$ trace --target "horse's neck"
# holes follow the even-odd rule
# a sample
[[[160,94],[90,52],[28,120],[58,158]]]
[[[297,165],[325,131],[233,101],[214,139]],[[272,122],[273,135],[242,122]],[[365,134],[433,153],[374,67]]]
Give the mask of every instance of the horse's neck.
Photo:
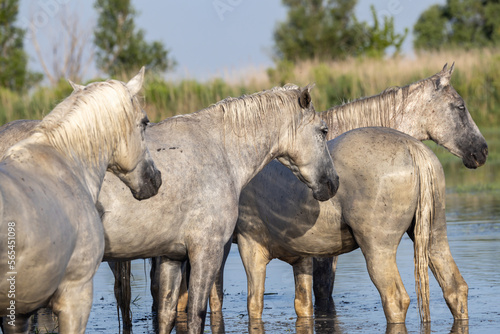
[[[242,128],[235,129],[223,122],[222,118],[214,122],[209,122],[206,130],[207,136],[216,136],[215,142],[221,142],[218,145],[224,152],[225,157],[234,181],[237,188],[241,189],[266,165],[275,158],[279,147],[279,127],[271,126],[266,126],[271,124],[263,122],[256,127],[255,131]]]
[[[347,131],[363,127],[370,127],[375,126],[388,127],[413,135],[412,130],[413,115],[415,111],[414,108],[419,106],[409,102],[408,94],[416,89],[412,85],[400,88],[391,88],[378,95],[359,99],[349,103],[334,107],[319,114],[326,123],[329,128],[328,140],[332,139]]]

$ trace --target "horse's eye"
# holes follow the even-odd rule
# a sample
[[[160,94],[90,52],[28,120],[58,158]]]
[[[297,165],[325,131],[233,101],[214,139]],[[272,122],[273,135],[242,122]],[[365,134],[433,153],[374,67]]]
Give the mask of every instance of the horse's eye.
[[[328,128],[326,127],[322,127],[320,130],[325,137],[328,133]]]
[[[464,111],[465,109],[465,105],[461,104],[463,105],[459,105],[457,108],[461,111]]]
[[[149,124],[149,119],[146,117],[142,119],[141,124],[144,128]]]

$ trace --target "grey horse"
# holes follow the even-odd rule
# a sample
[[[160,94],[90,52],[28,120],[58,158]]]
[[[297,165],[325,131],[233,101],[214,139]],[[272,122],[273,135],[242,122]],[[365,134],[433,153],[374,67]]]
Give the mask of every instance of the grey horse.
[[[102,214],[106,241],[104,255],[104,260],[119,260],[161,256],[160,271],[164,274],[163,293],[167,296],[159,306],[159,332],[168,332],[173,328],[180,283],[182,263],[188,259],[192,265],[188,317],[189,332],[195,333],[203,330],[209,291],[221,264],[225,246],[229,242],[237,220],[240,191],[265,165],[274,159],[278,159],[312,190],[314,198],[323,201],[333,196],[338,188],[338,179],[326,146],[327,127],[314,111],[308,87],[302,89],[291,85],[237,98],[229,98],[196,113],[169,118],[148,128],[147,141],[154,160],[162,173],[163,182],[168,186],[161,188],[158,196],[136,205],[113,175],[107,173],[98,203]],[[0,130],[0,137],[10,138],[21,134],[10,127],[8,133]],[[19,121],[16,126],[26,131],[32,121]]]
[[[488,151],[486,142],[470,115],[464,101],[451,85],[450,81],[454,66],[448,68],[446,64],[441,71],[430,77],[400,88],[396,87],[387,89],[380,94],[366,98],[362,98],[346,104],[332,108],[319,114],[331,128],[327,138],[334,138],[346,131],[366,126],[377,126],[390,127],[406,133],[419,140],[432,140],[443,146],[463,160],[464,165],[470,168],[478,167],[485,163]],[[326,311],[334,306],[332,295],[336,261],[336,257],[314,258],[314,280],[315,308],[320,311]],[[222,307],[222,274],[220,274],[210,298],[211,311],[220,311]],[[273,192],[273,187],[280,188],[285,181],[278,177],[270,183],[263,185],[263,192]],[[303,276],[297,286],[296,291],[306,291],[310,290],[310,275]],[[297,314],[304,316],[312,316],[312,309],[299,307]],[[280,174],[272,169],[277,166],[273,164],[266,167],[261,173]],[[305,305],[312,305],[312,299],[309,292],[307,294],[311,300],[299,302]],[[180,310],[185,308],[185,298],[181,298]],[[291,216],[285,215],[283,219],[288,220]],[[295,206],[301,206],[301,202],[296,202]]]
[[[396,265],[396,250],[405,231],[414,242],[416,287],[422,322],[430,321],[429,304],[428,265],[441,286],[446,302],[456,320],[468,319],[467,298],[468,288],[451,255],[446,234],[444,173],[438,159],[429,148],[412,137],[392,129],[379,127],[352,130],[327,143],[341,181],[337,195],[329,201],[321,203],[312,198],[308,190],[294,180],[288,172],[276,164],[270,164],[250,182],[243,192],[240,201],[240,213],[235,233],[240,253],[248,277],[248,310],[250,318],[260,318],[262,314],[266,265],[274,257],[292,264],[296,284],[295,307],[298,316],[312,316],[311,274],[312,270],[311,256],[335,256],[360,248],[365,258],[369,275],[380,294],[385,315],[388,323],[404,323],[410,300],[404,287]]]
[[[462,159],[464,165],[469,168],[475,168],[484,164],[487,158],[488,150],[487,144],[468,111],[464,101],[450,83],[451,78],[454,68],[454,63],[449,69],[446,63],[441,71],[430,77],[403,87],[392,87],[377,95],[371,97],[359,99],[330,109],[320,114],[331,130],[327,138],[332,139],[345,132],[359,127],[374,126],[390,127],[408,134],[421,141],[432,140],[452,153]],[[332,296],[337,258],[332,258],[314,258],[313,288],[315,299],[315,308],[320,311],[329,309],[334,305]]]
[[[0,312],[4,333],[27,333],[30,314],[42,307],[49,305],[59,317],[59,330],[65,333],[84,333],[92,302],[92,279],[102,259],[104,248],[104,233],[96,202],[106,171],[110,170],[116,175],[121,185],[129,187],[136,199],[146,199],[156,194],[161,184],[161,177],[152,160],[145,143],[144,133],[148,120],[136,96],[142,86],[145,68],[127,84],[115,80],[93,83],[72,94],[55,107],[26,138],[1,153],[3,157],[0,162],[0,234],[2,238],[0,242]]]

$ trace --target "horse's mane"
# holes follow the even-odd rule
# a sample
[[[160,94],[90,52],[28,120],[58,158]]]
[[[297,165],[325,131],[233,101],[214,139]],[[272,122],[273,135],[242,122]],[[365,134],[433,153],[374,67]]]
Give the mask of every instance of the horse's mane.
[[[320,114],[327,124],[338,124],[338,133],[342,133],[357,128],[369,126],[393,127],[397,116],[402,113],[406,106],[408,95],[412,92],[423,87],[432,81],[439,73],[432,76],[402,87],[389,87],[379,94],[346,102],[341,105],[333,107],[321,113]]]
[[[136,108],[140,108],[138,99],[135,97],[131,98],[130,94],[123,83],[115,80],[110,80],[103,82],[99,82],[88,85],[84,89],[74,92],[54,108],[40,123],[35,129],[34,134],[46,138],[48,143],[60,151],[67,153],[76,159],[82,159],[94,163],[98,163],[101,157],[117,147],[119,140],[126,140],[126,135],[130,133],[137,117]]]
[[[225,126],[238,136],[242,137],[248,134],[253,136],[257,135],[259,129],[263,124],[267,124],[274,129],[285,119],[290,120],[289,133],[293,135],[302,122],[309,120],[317,114],[308,109],[302,109],[299,104],[299,99],[302,89],[294,84],[288,84],[282,87],[276,87],[249,95],[244,95],[236,98],[229,97],[208,107],[204,110],[211,112],[222,112]]]

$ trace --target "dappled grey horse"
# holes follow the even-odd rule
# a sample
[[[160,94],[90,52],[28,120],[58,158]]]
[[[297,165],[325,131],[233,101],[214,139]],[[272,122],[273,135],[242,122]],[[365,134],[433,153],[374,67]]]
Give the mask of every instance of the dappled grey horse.
[[[311,289],[312,256],[328,256],[344,254],[360,247],[365,258],[369,275],[380,294],[385,315],[388,323],[404,323],[410,300],[397,269],[396,250],[405,231],[414,242],[415,276],[419,308],[422,321],[430,321],[429,304],[428,265],[443,290],[444,297],[455,319],[468,319],[467,298],[468,288],[451,255],[446,234],[445,203],[445,184],[444,175],[440,162],[429,148],[414,138],[390,128],[375,127],[352,130],[327,143],[341,182],[337,195],[328,202],[319,202],[312,198],[309,191],[291,177],[290,173],[272,162],[247,185],[240,198],[240,211],[235,233],[239,250],[248,277],[248,310],[250,318],[260,318],[263,312],[264,286],[267,265],[271,259],[278,258],[292,265],[296,283],[295,308],[298,316],[312,316],[313,312]]]
[[[91,84],[75,92],[55,107],[22,141],[3,151],[0,163],[0,233],[3,237],[0,241],[0,314],[3,318],[3,333],[27,333],[29,316],[40,307],[49,306],[59,316],[59,331],[63,333],[84,333],[92,302],[92,279],[102,259],[104,248],[104,233],[100,217],[95,205],[106,171],[112,170],[121,184],[125,183],[137,199],[146,199],[156,194],[161,183],[160,173],[155,167],[145,143],[144,134],[147,118],[136,96],[142,86],[144,75],[144,67],[138,75],[127,83],[111,80]]]
[[[464,101],[451,85],[450,80],[454,67],[449,68],[445,65],[440,72],[430,77],[400,88],[390,88],[377,95],[356,100],[352,102],[332,108],[320,114],[330,128],[328,138],[335,138],[343,132],[360,127],[369,126],[377,126],[390,127],[404,132],[419,140],[432,140],[444,147],[462,159],[464,165],[470,168],[478,167],[485,163],[488,151],[486,141],[473,121],[465,105]],[[314,288],[316,309],[324,311],[333,308],[333,301],[332,296],[336,258],[315,258],[314,269]],[[219,274],[216,287],[211,295],[210,302],[211,310],[220,311],[222,307],[222,275]],[[261,185],[263,194],[272,193],[274,188],[280,188],[284,182],[280,177],[268,178],[273,181]],[[302,275],[297,286],[296,291],[309,291],[311,275]],[[265,168],[261,173],[280,174],[273,168],[278,168],[274,163]],[[298,315],[307,316],[312,315],[312,308],[307,307],[297,311]],[[306,292],[311,300],[299,302],[305,305],[312,305],[311,292]],[[285,197],[284,201],[292,206],[302,206],[301,202],[293,203]],[[291,210],[289,215],[284,215],[283,220],[289,220],[295,211]],[[306,219],[315,219],[312,211],[311,217]],[[180,308],[185,308],[185,303]]]
[[[403,87],[395,87],[387,89],[379,95],[360,99],[319,113],[331,129],[327,138],[334,138],[346,131],[364,126],[377,126],[390,127],[406,133],[420,140],[432,140],[462,159],[465,166],[475,168],[485,163],[488,151],[486,142],[470,115],[463,100],[450,83],[454,67],[445,65],[441,71],[430,77]],[[325,311],[333,307],[333,300],[332,296],[336,258],[316,258],[314,272],[314,288],[316,309]],[[310,291],[302,293],[298,303],[308,307],[298,307],[298,314],[304,316],[312,316],[312,299],[310,289],[311,274],[302,276],[297,282],[296,291]],[[222,309],[223,289],[221,269],[210,298],[211,311],[218,311]],[[280,188],[284,182],[280,177],[267,179],[267,184],[261,184],[263,192],[273,192],[274,187]],[[273,170],[277,164],[270,164],[260,173],[280,174]],[[181,298],[179,309],[185,309],[186,298]],[[292,209],[290,215],[284,215],[283,219],[288,220],[296,212]],[[156,287],[154,278],[151,286]],[[302,203],[295,203],[297,207]],[[311,298],[305,301],[304,297]]]
[[[446,64],[441,71],[430,77],[403,87],[392,87],[377,95],[371,97],[363,98],[335,107],[321,113],[321,117],[325,120],[330,129],[327,139],[332,139],[349,130],[361,127],[372,126],[380,126],[393,128],[410,135],[419,140],[432,140],[452,153],[462,159],[464,165],[469,168],[475,168],[485,164],[488,152],[487,144],[468,111],[464,101],[449,82],[454,69],[454,63],[449,69]],[[314,258],[314,283],[315,307],[319,310],[327,310],[333,306],[333,300],[332,296],[337,258]]]
[[[162,256],[159,270],[163,273],[161,285],[162,302],[159,306],[159,332],[169,332],[174,324],[183,262],[189,258],[192,268],[191,272],[188,323],[190,332],[201,332],[204,326],[208,295],[222,261],[224,246],[229,242],[236,223],[240,190],[269,162],[276,158],[291,170],[311,190],[315,199],[324,201],[334,195],[338,186],[338,179],[326,146],[327,127],[315,112],[311,102],[309,87],[302,89],[292,85],[237,98],[229,98],[196,113],[169,118],[148,128],[147,137],[148,146],[167,186],[161,188],[158,196],[136,205],[113,175],[107,173],[99,199],[106,238],[104,260],[118,260]],[[35,123],[24,120],[16,125],[26,130],[26,123]],[[15,133],[11,130],[6,138]]]

